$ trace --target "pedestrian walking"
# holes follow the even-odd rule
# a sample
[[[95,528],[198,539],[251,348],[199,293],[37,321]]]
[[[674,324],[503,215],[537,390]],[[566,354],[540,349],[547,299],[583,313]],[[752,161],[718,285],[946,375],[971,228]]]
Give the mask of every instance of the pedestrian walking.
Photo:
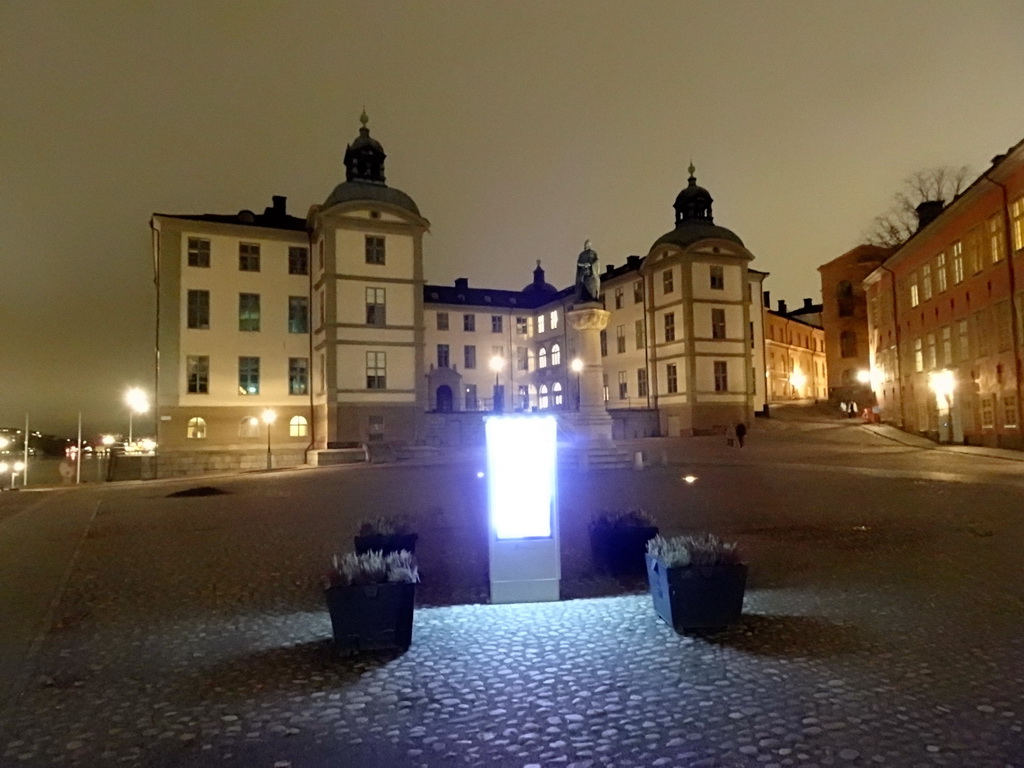
[[[746,433],[746,429],[745,424],[741,422],[736,425],[735,430],[736,439],[739,447],[743,447]]]

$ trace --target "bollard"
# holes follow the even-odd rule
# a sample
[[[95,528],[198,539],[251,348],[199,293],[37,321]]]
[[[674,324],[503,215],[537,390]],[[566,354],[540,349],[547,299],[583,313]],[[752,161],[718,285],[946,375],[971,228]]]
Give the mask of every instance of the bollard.
[[[642,470],[644,466],[644,456],[642,451],[637,451],[634,455],[634,469]]]

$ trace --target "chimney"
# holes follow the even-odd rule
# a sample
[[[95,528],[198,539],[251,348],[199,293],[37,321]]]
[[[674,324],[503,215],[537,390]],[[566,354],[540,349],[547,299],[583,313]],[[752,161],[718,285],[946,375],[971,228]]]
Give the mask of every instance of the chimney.
[[[783,315],[787,314],[787,306],[785,300],[778,300],[778,313]]]
[[[763,291],[763,305],[766,309],[770,309],[771,303],[770,295],[770,291]]]
[[[627,263],[630,268],[639,268],[641,260],[641,257],[638,255],[629,255],[627,258]]]
[[[468,278],[456,278],[455,281],[455,288],[460,290],[464,290],[468,289]]]
[[[804,302],[803,309],[809,310],[813,309],[812,298],[804,298]]]
[[[941,214],[944,204],[944,200],[928,200],[920,203],[915,209],[918,219],[918,223],[917,232],[923,229]]]
[[[286,215],[286,204],[287,198],[284,196],[274,195],[272,198],[273,210],[274,214],[282,217]]]
[[[606,267],[606,275],[610,274],[614,271],[615,267],[611,264],[607,264]]]

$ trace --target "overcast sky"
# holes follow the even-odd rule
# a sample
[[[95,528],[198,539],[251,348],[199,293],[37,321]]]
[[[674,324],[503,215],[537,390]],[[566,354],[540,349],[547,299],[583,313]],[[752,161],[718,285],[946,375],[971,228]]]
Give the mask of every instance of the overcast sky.
[[[372,134],[386,147],[388,183],[410,194],[433,226],[424,246],[427,281],[445,284],[462,275],[478,286],[518,288],[529,282],[536,259],[542,259],[551,283],[568,286],[583,239],[590,238],[605,265],[642,253],[673,225],[672,202],[685,183],[690,158],[714,199],[715,221],[743,238],[775,299],[821,298],[817,266],[854,247],[907,175],[926,166],[967,164],[977,173],[1024,135],[1024,2],[973,0],[821,2],[603,2],[592,0],[489,2],[342,2],[4,0],[0,16],[0,425],[21,423],[27,410],[42,430],[69,429],[81,409],[88,431],[127,431],[122,395],[130,384],[152,388],[154,317],[149,215],[263,210],[274,193],[288,196],[289,212],[302,216],[345,177],[341,159],[365,104]]]

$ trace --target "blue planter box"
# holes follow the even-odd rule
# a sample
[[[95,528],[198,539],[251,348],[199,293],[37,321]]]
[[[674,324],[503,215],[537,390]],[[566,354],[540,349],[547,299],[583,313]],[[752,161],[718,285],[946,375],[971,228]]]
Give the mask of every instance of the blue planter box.
[[[691,630],[723,628],[739,620],[741,615],[748,567],[743,564],[730,564],[710,566],[692,566],[669,568],[661,561],[646,554],[647,573],[655,612],[679,633]]]
[[[365,586],[331,586],[325,591],[327,604],[331,620],[335,650],[341,654],[350,654],[358,651],[392,649],[407,650],[411,643],[414,609],[415,583],[387,583]]]

